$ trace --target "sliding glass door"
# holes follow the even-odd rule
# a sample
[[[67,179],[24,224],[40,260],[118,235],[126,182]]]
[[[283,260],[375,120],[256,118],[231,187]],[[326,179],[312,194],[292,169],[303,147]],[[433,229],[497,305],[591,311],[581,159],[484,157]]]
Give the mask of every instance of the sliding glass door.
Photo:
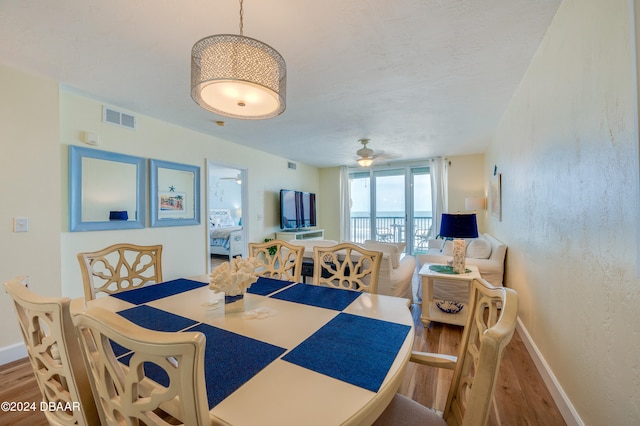
[[[386,242],[406,242],[405,229],[407,217],[406,200],[405,169],[387,169],[385,170],[374,170],[372,175],[374,184],[375,192],[373,207],[374,214],[373,219],[375,240]]]
[[[355,169],[350,172],[351,212],[351,240],[360,243],[368,239],[389,242],[407,242],[406,252],[411,254],[425,250],[431,223],[431,196],[429,167],[421,165],[405,165],[394,167],[374,168],[366,170]]]

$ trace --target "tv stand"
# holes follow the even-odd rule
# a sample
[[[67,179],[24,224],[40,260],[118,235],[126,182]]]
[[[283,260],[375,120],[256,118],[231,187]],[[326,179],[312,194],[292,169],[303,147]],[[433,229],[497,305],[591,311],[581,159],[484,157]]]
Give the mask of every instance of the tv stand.
[[[324,229],[318,229],[314,230],[294,231],[284,231],[275,233],[277,239],[285,241],[298,240],[320,240],[324,239]]]

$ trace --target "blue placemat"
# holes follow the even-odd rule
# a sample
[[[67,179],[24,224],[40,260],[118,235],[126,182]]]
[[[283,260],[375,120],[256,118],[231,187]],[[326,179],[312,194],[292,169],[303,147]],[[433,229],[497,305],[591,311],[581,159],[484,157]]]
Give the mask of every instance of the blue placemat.
[[[205,375],[208,399],[210,410],[285,352],[286,349],[263,342],[205,324],[200,324],[187,331],[199,331],[205,334],[206,338],[205,361]]]
[[[207,285],[206,283],[185,279],[177,279],[175,280],[169,281],[144,287],[118,293],[110,295],[113,297],[138,305],[187,291]]]
[[[409,326],[349,314],[341,313],[282,358],[292,363],[374,392],[378,391],[409,331]]]
[[[265,277],[259,277],[257,281],[248,289],[248,293],[266,296],[272,293],[292,284],[292,282],[288,281]]]
[[[117,312],[121,316],[142,327],[153,330],[171,332],[179,331],[197,324],[197,321],[192,320],[178,315],[145,305],[141,305],[129,309]]]
[[[342,311],[362,294],[356,291],[337,289],[315,285],[297,284],[270,297],[277,299],[299,303],[313,306]]]

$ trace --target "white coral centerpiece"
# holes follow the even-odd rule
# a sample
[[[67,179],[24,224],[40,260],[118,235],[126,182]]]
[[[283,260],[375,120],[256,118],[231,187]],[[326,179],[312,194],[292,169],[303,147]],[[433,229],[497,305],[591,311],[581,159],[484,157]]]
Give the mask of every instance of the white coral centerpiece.
[[[244,259],[240,257],[236,257],[229,262],[224,262],[212,271],[210,275],[210,282],[209,287],[217,293],[224,292],[226,296],[236,296],[245,294],[247,290],[257,279],[256,268],[262,265],[258,259],[251,257]]]

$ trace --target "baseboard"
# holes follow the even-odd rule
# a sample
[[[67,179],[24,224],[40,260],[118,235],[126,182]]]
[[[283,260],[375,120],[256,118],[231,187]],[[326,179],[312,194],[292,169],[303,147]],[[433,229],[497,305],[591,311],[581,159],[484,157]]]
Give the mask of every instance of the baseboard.
[[[584,426],[584,423],[570,401],[544,358],[533,341],[526,328],[518,317],[516,329],[519,333],[525,346],[537,369],[550,393],[560,412],[568,426]]]
[[[16,344],[0,348],[0,365],[2,365],[27,357],[27,352],[26,347],[24,343],[16,343]]]

